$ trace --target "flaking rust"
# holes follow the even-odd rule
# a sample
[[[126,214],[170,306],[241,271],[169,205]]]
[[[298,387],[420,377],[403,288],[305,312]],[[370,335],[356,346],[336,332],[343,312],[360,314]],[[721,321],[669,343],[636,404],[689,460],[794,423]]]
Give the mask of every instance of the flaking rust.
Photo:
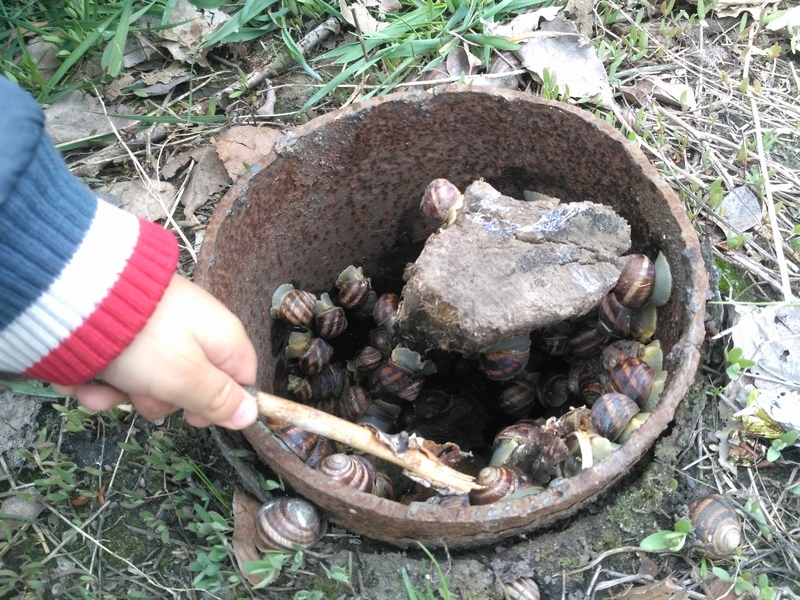
[[[416,346],[428,349],[436,348],[470,354],[481,352],[500,342],[590,312],[614,286],[620,274],[616,261],[631,247],[630,228],[627,222],[609,207],[591,202],[560,203],[553,198],[528,202],[505,196],[483,181],[476,181],[465,190],[463,208],[451,225],[431,235],[418,259],[408,271],[396,324],[398,335]]]

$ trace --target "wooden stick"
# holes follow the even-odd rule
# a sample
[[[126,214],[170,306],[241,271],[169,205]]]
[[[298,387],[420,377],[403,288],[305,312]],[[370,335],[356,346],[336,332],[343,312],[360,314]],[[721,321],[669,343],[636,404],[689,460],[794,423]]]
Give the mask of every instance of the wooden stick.
[[[323,436],[402,467],[414,476],[425,481],[435,488],[445,493],[464,493],[482,487],[474,483],[474,478],[442,464],[436,457],[420,448],[409,447],[399,454],[377,436],[371,429],[345,420],[316,409],[260,391],[255,391],[260,414],[301,428],[312,433]]]

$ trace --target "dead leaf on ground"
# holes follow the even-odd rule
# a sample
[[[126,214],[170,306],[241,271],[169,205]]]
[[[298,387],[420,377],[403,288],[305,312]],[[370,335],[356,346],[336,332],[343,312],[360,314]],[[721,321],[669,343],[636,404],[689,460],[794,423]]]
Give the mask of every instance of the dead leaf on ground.
[[[713,6],[713,13],[718,17],[739,17],[744,12],[748,12],[758,22],[761,18],[763,13],[769,9],[771,5],[779,4],[780,0],[717,0]],[[689,0],[690,4],[698,5],[697,0]]]
[[[594,0],[568,0],[564,8],[564,12],[575,25],[579,33],[587,37],[592,37],[594,29],[595,16],[594,11]]]
[[[643,552],[637,552],[636,554],[640,561],[640,565],[638,570],[638,574],[655,578],[661,570],[660,566]]]
[[[730,191],[723,199],[717,211],[720,216],[724,217],[725,222],[720,221],[716,224],[728,235],[733,230],[737,233],[748,231],[762,223],[762,208],[760,202],[748,185],[742,185]]]
[[[689,596],[677,585],[670,579],[666,579],[658,582],[641,586],[632,586],[620,594],[616,594],[610,598],[614,600],[688,600]]]
[[[708,590],[708,596],[709,600],[739,600],[744,597],[744,594],[736,594],[734,590],[734,584],[730,582],[726,582],[716,578],[715,578],[707,582],[706,586]]]
[[[153,43],[145,33],[137,32],[127,37],[123,55],[123,66],[127,69],[139,65],[157,55],[158,52]]]
[[[572,23],[557,14],[561,7],[549,7],[514,18],[509,24],[490,27],[490,33],[508,38],[519,43],[521,48],[514,52],[523,65],[539,83],[545,82],[547,72],[562,94],[567,92],[571,98],[589,99],[609,104],[613,102],[613,95],[605,68],[590,40],[579,34]]]
[[[118,182],[107,188],[103,188],[103,192],[115,196],[120,202],[119,207],[139,217],[152,221],[162,220],[167,217],[166,207],[170,206],[176,194],[176,187],[166,181],[149,180],[149,190],[139,179],[125,182]]]
[[[800,5],[785,11],[777,11],[775,18],[765,25],[765,29],[769,31],[777,32],[786,37],[791,38],[800,31]]]
[[[256,525],[256,516],[262,504],[240,489],[236,489],[232,503],[234,519],[234,526],[232,544],[240,571],[244,574],[252,585],[260,584],[264,579],[261,575],[251,574],[244,569],[244,563],[252,561],[262,560],[262,555],[257,546],[258,535]]]
[[[281,131],[267,127],[243,126],[235,126],[224,131],[217,137],[216,150],[225,167],[231,180],[235,181],[244,175],[249,167],[254,165],[263,166],[275,143],[282,135]]]
[[[169,29],[165,29],[159,32],[164,40],[163,44],[170,52],[174,59],[191,64],[196,62],[208,68],[209,64],[205,57],[211,49],[210,47],[200,48],[206,39],[220,29],[229,18],[227,14],[217,9],[206,9],[200,10],[194,6],[187,0],[178,0],[173,9],[168,23],[183,23]]]
[[[81,90],[76,90],[44,110],[48,135],[49,134],[57,144],[86,138],[91,136],[108,134],[113,132],[112,123],[114,128],[119,130],[131,126],[132,121],[115,117],[108,117],[104,114],[103,107],[99,99],[92,94]],[[121,114],[133,114],[133,110],[121,104],[114,107],[113,112]]]
[[[56,44],[36,39],[27,45],[26,50],[34,64],[40,77],[45,81],[49,80],[56,72],[62,62],[57,55],[59,48]]]
[[[27,522],[36,519],[45,508],[41,501],[41,495],[37,490],[33,489],[21,494],[10,496],[4,499],[0,506],[0,513],[7,515],[3,519],[6,525],[12,530],[19,528]],[[0,528],[0,540],[5,536]]]
[[[363,33],[369,33],[378,31],[388,26],[388,22],[380,21],[374,18],[369,12],[366,6],[360,2],[353,2],[349,6],[345,0],[339,0],[339,5],[342,16],[349,24],[359,29]]]
[[[639,106],[648,107],[652,106],[653,100],[685,110],[692,110],[696,108],[696,102],[693,89],[686,84],[669,82],[657,77],[647,77],[638,81],[632,86],[621,86],[621,91],[628,101]]]
[[[181,200],[186,218],[191,219],[195,211],[215,195],[228,187],[231,181],[223,163],[213,146],[206,146],[183,153],[168,163],[162,171],[162,175],[170,179],[179,168],[192,160],[197,163],[192,170]]]
[[[450,77],[459,77],[472,74],[482,65],[482,61],[472,54],[463,46],[459,45],[452,49],[448,54],[446,60],[446,65],[447,71]]]

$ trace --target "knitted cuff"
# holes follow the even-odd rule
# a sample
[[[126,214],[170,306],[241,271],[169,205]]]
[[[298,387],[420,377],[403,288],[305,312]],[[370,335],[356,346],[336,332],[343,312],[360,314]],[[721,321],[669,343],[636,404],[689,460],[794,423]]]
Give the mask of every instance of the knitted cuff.
[[[142,328],[155,309],[176,268],[178,249],[174,236],[159,226],[140,219],[97,199],[70,174],[48,139],[44,138],[30,170],[21,179],[13,198],[15,210],[8,210],[13,222],[5,224],[14,230],[8,241],[9,263],[17,275],[3,292],[6,309],[14,311],[0,328],[0,369],[65,385],[76,385],[92,378],[118,356]]]

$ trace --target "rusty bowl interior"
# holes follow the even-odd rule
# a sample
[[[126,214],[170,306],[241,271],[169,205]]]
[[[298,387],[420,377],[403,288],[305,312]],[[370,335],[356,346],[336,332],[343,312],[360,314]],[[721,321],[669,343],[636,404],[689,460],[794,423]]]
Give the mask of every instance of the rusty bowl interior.
[[[416,502],[404,505],[350,489],[317,472],[279,446],[264,425],[256,424],[243,433],[257,453],[291,488],[320,507],[331,520],[353,532],[403,546],[416,540],[434,546],[445,541],[450,548],[481,545],[550,525],[593,500],[631,470],[664,431],[693,380],[699,361],[707,283],[697,237],[679,200],[640,151],[606,123],[584,110],[517,92],[452,87],[436,92],[401,93],[362,103],[320,117],[283,135],[258,173],[233,187],[220,203],[210,223],[200,256],[195,279],[241,317],[260,355],[258,387],[279,394],[285,386],[277,357],[287,331],[270,319],[268,311],[273,290],[284,281],[317,293],[329,289],[335,276],[350,263],[362,263],[376,290],[400,289],[403,264],[417,257],[426,237],[417,215],[419,198],[429,181],[445,176],[462,189],[480,177],[507,195],[521,198],[523,190],[534,190],[569,201],[588,200],[610,205],[632,225],[633,249],[654,256],[660,250],[666,254],[674,274],[672,300],[659,311],[658,339],[662,340],[669,377],[660,405],[647,422],[623,447],[585,472],[541,494],[485,506],[451,509]]]

